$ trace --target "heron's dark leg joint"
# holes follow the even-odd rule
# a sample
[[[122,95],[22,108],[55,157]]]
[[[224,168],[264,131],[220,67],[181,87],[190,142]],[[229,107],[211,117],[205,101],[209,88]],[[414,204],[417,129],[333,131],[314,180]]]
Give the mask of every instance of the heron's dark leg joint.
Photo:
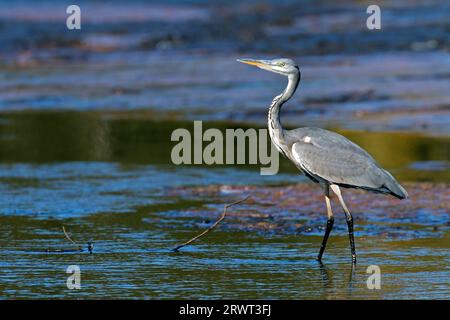
[[[329,228],[330,230],[333,226],[334,222],[334,218],[333,216],[329,218],[328,217],[327,224],[327,229]]]
[[[353,217],[350,215],[348,215],[346,221],[347,219],[347,224],[353,228]]]
[[[334,221],[334,217],[332,216],[328,218],[325,232],[320,249],[319,254],[317,258],[318,261],[321,261],[322,257],[326,247],[327,241],[329,237],[329,233],[330,234],[333,227]]]

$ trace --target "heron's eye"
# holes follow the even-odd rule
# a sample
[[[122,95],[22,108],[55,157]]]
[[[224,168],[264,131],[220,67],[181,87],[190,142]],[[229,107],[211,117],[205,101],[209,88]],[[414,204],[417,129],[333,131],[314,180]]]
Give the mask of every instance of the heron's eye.
[[[284,62],[280,62],[279,64],[278,62],[278,66],[283,67],[285,66],[285,63]]]

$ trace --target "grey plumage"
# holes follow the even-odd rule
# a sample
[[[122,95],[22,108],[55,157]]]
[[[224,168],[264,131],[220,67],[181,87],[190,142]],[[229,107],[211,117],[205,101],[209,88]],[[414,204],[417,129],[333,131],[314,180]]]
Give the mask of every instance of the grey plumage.
[[[262,69],[278,73],[288,77],[288,84],[283,93],[275,97],[269,109],[268,120],[269,131],[272,141],[281,153],[287,157],[304,173],[313,181],[328,185],[334,184],[349,188],[359,188],[378,193],[390,194],[402,200],[408,196],[405,190],[390,173],[380,167],[374,158],[366,151],[340,134],[319,128],[311,127],[304,127],[286,131],[282,126],[280,120],[280,110],[283,104],[292,97],[300,81],[300,72],[298,67],[292,59],[281,58],[283,59],[265,60],[242,59],[237,61],[258,66]]]
[[[262,69],[280,74],[288,77],[288,84],[284,91],[273,99],[268,112],[268,127],[272,142],[283,155],[288,158],[309,178],[322,186],[325,196],[328,218],[326,231],[319,254],[318,259],[320,261],[333,225],[334,219],[330,204],[329,193],[330,189],[336,194],[346,215],[353,263],[357,262],[356,257],[353,232],[353,219],[343,199],[339,187],[352,188],[358,188],[377,193],[389,194],[401,199],[408,198],[407,192],[388,171],[384,170],[369,153],[351,141],[339,134],[319,128],[311,127],[304,127],[292,130],[285,130],[282,126],[280,120],[280,110],[284,103],[290,99],[296,90],[300,81],[301,75],[299,68],[293,60],[286,58],[270,60],[241,59],[237,61],[256,66]]]
[[[406,192],[390,173],[380,167],[373,157],[360,147],[343,136],[336,133],[319,128],[311,127],[305,127],[285,132],[285,139],[288,145],[291,149],[291,153],[290,157],[299,169],[306,173],[318,182],[330,184],[336,184],[343,187],[348,187],[359,188],[374,192],[390,194],[398,198],[403,199],[407,197]]]

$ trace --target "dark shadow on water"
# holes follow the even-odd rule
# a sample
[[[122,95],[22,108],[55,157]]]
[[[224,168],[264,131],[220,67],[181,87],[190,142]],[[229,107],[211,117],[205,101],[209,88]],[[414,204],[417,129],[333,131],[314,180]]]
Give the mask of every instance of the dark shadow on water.
[[[322,278],[322,282],[324,287],[330,287],[331,285],[331,279],[329,275],[328,269],[326,267],[321,261],[317,261],[319,268],[320,273]]]
[[[323,262],[317,260],[317,263],[321,278],[321,283],[326,295],[333,295],[336,291],[340,291],[344,292],[347,296],[347,298],[351,298],[355,283],[357,274],[356,275],[357,265],[353,263],[350,263],[349,271],[346,274],[347,267],[343,268],[339,266],[338,269],[334,268],[334,272],[327,267]],[[347,276],[344,275],[347,274]]]
[[[356,266],[358,266],[354,263],[351,263],[351,267],[350,269],[348,281],[348,287],[350,292],[354,284],[354,279],[356,275]]]

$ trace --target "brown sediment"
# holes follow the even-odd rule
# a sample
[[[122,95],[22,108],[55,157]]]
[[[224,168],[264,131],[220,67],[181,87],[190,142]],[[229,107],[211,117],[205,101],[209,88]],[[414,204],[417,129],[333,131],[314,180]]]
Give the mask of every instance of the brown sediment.
[[[252,186],[212,185],[204,187],[185,187],[173,189],[170,194],[182,197],[209,199],[208,203],[212,205],[240,197],[244,194],[251,194],[251,198],[241,207],[229,212],[229,218],[226,222],[226,227],[247,231],[256,231],[272,233],[306,233],[323,230],[326,216],[324,197],[320,188],[313,184],[302,184],[279,186]],[[370,224],[372,229],[371,233],[394,238],[405,236],[414,236],[415,230],[403,225],[415,224],[424,226],[430,231],[441,231],[449,228],[450,198],[450,191],[449,184],[415,183],[405,183],[404,185],[410,196],[407,200],[400,200],[387,195],[376,194],[354,189],[343,189],[343,194],[347,204],[354,216],[356,224]],[[336,200],[332,197],[332,204],[336,219],[344,221],[342,210]],[[189,210],[192,214],[202,216],[209,216],[216,210],[202,208]],[[345,227],[343,222],[339,228],[343,230]]]

